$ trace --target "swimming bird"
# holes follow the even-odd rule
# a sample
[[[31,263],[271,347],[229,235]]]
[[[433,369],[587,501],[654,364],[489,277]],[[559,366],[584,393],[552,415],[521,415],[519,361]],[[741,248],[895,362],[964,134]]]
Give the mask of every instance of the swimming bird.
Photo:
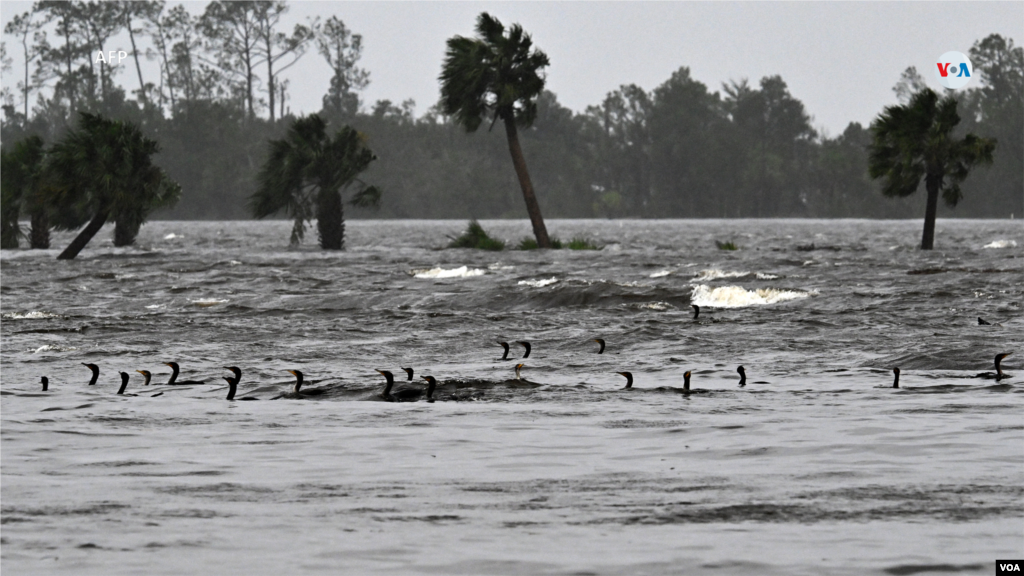
[[[697,320],[699,316],[700,312],[700,308],[699,306],[695,304],[691,304],[691,308],[693,308],[694,312],[692,319]]]
[[[1012,354],[1012,352],[1008,353],[1001,353],[996,355],[994,360],[996,371],[995,373],[991,372],[986,372],[980,373],[975,376],[977,378],[991,379],[1000,380],[1011,375],[1002,371],[1001,366],[1001,361],[1006,357]]]
[[[601,345],[600,346],[600,348],[597,353],[602,354],[605,350],[606,345],[605,340],[599,338],[591,340]]]
[[[42,391],[48,391],[48,377],[46,376],[41,376]]]
[[[977,318],[978,322],[978,325],[991,325],[991,323],[985,320],[980,317]]]
[[[144,370],[137,370],[135,371],[141,374],[145,377],[145,380],[143,385],[146,386],[150,385],[152,375],[150,371]]]
[[[422,378],[428,382],[428,386],[426,396],[426,402],[430,403],[434,403],[435,399],[433,398],[433,394],[437,384],[436,379],[432,376],[423,376]]]
[[[227,382],[229,387],[229,391],[226,399],[230,401],[235,399],[238,384],[239,384],[241,376],[241,370],[237,367],[224,367],[233,372],[234,377],[223,377]],[[253,397],[243,397],[237,399],[243,401],[255,401],[260,399]]]
[[[509,342],[500,342],[499,340],[498,344],[502,346],[504,350],[503,356],[501,358],[502,362],[508,360],[508,355],[510,351],[510,347],[508,343]]]
[[[894,367],[893,370],[895,377],[892,387],[893,388],[899,388],[899,382],[900,372],[901,372],[899,367]]]
[[[524,363],[520,363],[515,366],[515,372],[516,380],[520,381],[522,380],[520,371],[525,365]]]
[[[411,368],[400,368],[405,371],[408,375],[407,381],[412,381],[414,378],[414,369],[410,367]]]
[[[294,394],[300,396],[307,396],[320,395],[324,393],[326,389],[320,388],[308,389],[304,391],[300,389],[304,382],[304,376],[302,372],[298,370],[288,370],[289,373],[293,374],[296,378],[296,382],[294,386]]]
[[[633,384],[633,376],[630,372],[626,371],[624,372],[617,372],[615,373],[625,377],[627,381],[625,387],[622,389],[631,389]]]
[[[127,372],[120,372],[121,377],[122,381],[121,385],[117,393],[119,395],[124,395],[126,389],[129,382],[130,376]],[[130,396],[138,396],[135,394],[127,394]]]
[[[166,362],[163,364],[172,368],[172,374],[166,385],[174,385],[176,384],[181,385],[202,384],[206,381],[194,380],[185,380],[180,382],[176,381],[180,371],[179,366],[176,362]]]
[[[686,371],[684,374],[684,393],[691,393],[690,387],[691,371]]]
[[[89,382],[89,385],[95,385],[98,379],[99,373],[99,368],[96,364],[82,363],[85,366],[89,368],[92,372],[92,376]]]
[[[524,341],[516,341],[516,343],[524,347],[525,351],[523,358],[524,359],[529,357],[531,352],[531,343]]]
[[[419,398],[423,394],[422,390],[406,388],[399,389],[392,392],[394,384],[394,379],[393,375],[390,371],[382,370],[375,370],[386,378],[386,386],[380,397],[386,401],[391,402],[398,402],[413,401]],[[428,377],[422,377],[425,379]]]
[[[744,367],[742,365],[737,368],[737,372],[741,375],[740,376],[739,386],[745,386],[746,384],[746,376]]]

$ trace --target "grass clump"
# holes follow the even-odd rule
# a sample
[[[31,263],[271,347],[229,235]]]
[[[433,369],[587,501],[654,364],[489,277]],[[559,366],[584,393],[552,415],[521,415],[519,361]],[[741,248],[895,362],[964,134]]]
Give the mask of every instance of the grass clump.
[[[723,242],[716,240],[715,243],[719,250],[727,250],[734,251],[740,249],[733,241],[729,241]]]
[[[493,251],[502,251],[505,247],[505,242],[491,237],[486,233],[482,227],[476,220],[472,220],[464,233],[457,237],[448,236],[451,240],[448,246],[450,248],[470,248]]]
[[[599,249],[594,243],[587,239],[582,237],[575,237],[567,242],[562,242],[558,237],[551,237],[552,249],[589,250],[595,250]],[[533,250],[538,249],[538,245],[535,239],[527,237],[521,240],[517,247],[520,250]]]
[[[566,245],[567,248],[571,250],[599,250],[598,246],[585,237],[573,237]]]

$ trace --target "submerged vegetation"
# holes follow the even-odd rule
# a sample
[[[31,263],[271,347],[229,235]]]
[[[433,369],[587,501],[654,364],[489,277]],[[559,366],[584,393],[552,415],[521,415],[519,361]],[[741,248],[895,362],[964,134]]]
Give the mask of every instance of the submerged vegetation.
[[[723,250],[734,251],[740,249],[732,240],[723,242],[716,240],[715,243],[718,249]]]
[[[600,248],[588,239],[580,237],[576,237],[565,243],[556,237],[551,237],[551,249],[558,249],[583,250],[597,250]],[[523,238],[517,246],[518,250],[532,250],[539,249],[536,241],[530,238]]]
[[[476,220],[472,220],[468,225],[467,229],[464,233],[457,237],[448,236],[451,240],[448,246],[450,248],[471,248],[494,251],[502,251],[505,247],[505,242],[501,240],[495,239],[489,236],[483,228]]]

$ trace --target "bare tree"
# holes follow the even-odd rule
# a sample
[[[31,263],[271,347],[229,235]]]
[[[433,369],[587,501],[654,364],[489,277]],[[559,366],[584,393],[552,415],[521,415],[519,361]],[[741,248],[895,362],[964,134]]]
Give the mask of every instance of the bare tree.
[[[313,37],[313,30],[298,23],[290,36],[282,32],[277,31],[282,15],[287,12],[288,6],[284,1],[277,1],[256,2],[258,24],[257,33],[259,40],[254,50],[267,65],[267,91],[269,95],[269,112],[271,121],[275,121],[275,88],[279,74],[296,63],[304,54],[308,43]],[[290,58],[289,62],[275,70],[275,65],[284,58]]]

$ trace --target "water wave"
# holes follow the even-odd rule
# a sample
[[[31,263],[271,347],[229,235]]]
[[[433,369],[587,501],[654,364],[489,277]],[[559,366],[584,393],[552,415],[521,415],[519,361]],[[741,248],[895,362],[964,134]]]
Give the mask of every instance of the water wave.
[[[650,278],[657,278],[664,277],[669,275],[674,271],[666,269],[656,272],[655,272],[649,275]]]
[[[480,269],[471,269],[466,266],[462,266],[458,268],[448,269],[438,267],[430,269],[413,270],[412,273],[415,278],[428,279],[461,278],[485,275],[485,271]]]
[[[1013,240],[997,240],[983,246],[983,248],[988,249],[997,249],[1013,247],[1017,247],[1017,242]]]
[[[691,297],[692,303],[702,306],[730,308],[772,304],[808,297],[812,292],[778,289],[772,288],[747,290],[739,286],[728,286],[712,288],[706,285],[695,285]]]
[[[519,281],[517,285],[524,285],[538,288],[550,285],[558,282],[558,278],[553,277],[546,279],[524,280]]]
[[[31,311],[26,313],[8,313],[2,314],[1,318],[5,320],[38,319],[44,319],[59,318],[62,316],[44,311]]]
[[[201,307],[210,307],[219,304],[227,303],[229,301],[224,299],[208,298],[199,298],[201,299],[190,300],[190,302],[196,306]]]
[[[740,272],[738,271],[728,272],[718,269],[705,269],[695,274],[694,279],[696,280],[705,281],[726,278],[740,278],[750,276],[752,273],[745,271]]]

